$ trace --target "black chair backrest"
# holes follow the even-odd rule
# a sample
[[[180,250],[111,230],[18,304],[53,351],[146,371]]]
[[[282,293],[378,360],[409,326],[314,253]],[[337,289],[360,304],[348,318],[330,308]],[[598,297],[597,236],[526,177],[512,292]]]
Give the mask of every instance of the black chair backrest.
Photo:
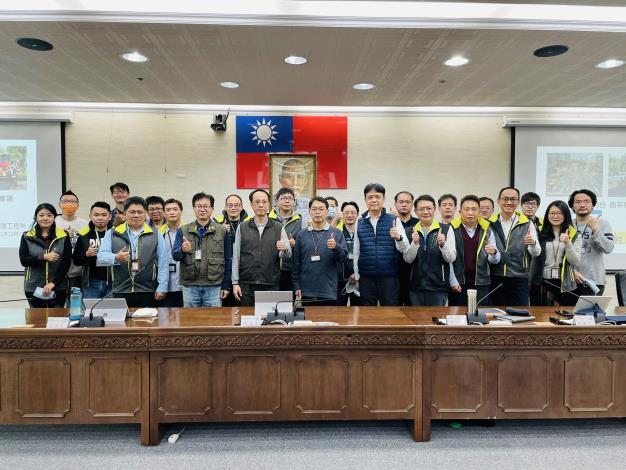
[[[615,274],[615,277],[617,296],[619,306],[625,306],[624,302],[626,294],[626,271],[622,271]]]

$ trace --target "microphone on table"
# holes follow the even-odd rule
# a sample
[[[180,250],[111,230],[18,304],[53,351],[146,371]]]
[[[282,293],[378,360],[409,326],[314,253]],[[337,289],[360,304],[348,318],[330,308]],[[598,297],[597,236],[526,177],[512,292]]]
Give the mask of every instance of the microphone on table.
[[[469,312],[468,310],[467,316],[467,320],[468,324],[478,323],[483,324],[488,324],[488,320],[486,314],[478,311],[478,306],[493,293],[504,286],[501,282],[493,289],[480,299],[476,303],[476,308],[474,312]]]
[[[87,328],[92,327],[104,327],[105,325],[104,316],[94,316],[93,312],[95,307],[99,304],[104,300],[111,297],[114,293],[119,293],[122,287],[129,282],[134,280],[134,278],[148,268],[149,266],[145,266],[136,273],[130,275],[130,276],[114,289],[112,287],[111,291],[104,296],[99,299],[91,306],[90,310],[89,315],[84,315],[80,318],[78,326],[82,328],[85,327]]]
[[[265,324],[277,323],[286,324],[296,321],[301,321],[305,320],[305,309],[302,299],[296,299],[289,301],[280,301],[275,304],[273,309],[266,316]],[[292,305],[292,312],[288,312],[280,313],[278,310],[278,305],[288,303]],[[327,302],[329,299],[320,299],[312,298],[305,301],[308,306],[309,303],[322,302]]]
[[[583,300],[591,305],[592,311],[588,313],[586,309],[575,313],[582,315],[586,315],[590,313],[595,317],[596,323],[600,323],[606,320],[606,312],[599,306],[597,302],[593,302],[584,296],[582,296],[570,291],[566,291],[570,294],[577,298]],[[552,286],[557,288],[563,292],[561,286],[546,279],[543,279],[542,281]],[[560,309],[562,313],[562,305]]]

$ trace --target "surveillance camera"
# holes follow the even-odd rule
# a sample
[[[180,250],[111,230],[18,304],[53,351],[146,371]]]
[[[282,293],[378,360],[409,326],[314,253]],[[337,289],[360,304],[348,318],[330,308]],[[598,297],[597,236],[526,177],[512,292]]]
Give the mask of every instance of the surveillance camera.
[[[219,131],[221,132],[226,131],[228,115],[220,114],[216,114],[215,116],[214,114],[213,123],[209,126],[215,131]]]

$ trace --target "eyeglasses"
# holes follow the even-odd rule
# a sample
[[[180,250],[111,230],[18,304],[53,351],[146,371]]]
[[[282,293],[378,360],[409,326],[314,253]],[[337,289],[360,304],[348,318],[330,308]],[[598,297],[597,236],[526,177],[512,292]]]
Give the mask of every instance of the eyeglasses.
[[[562,217],[565,215],[561,212],[549,212],[548,215],[548,217]]]
[[[159,207],[154,207],[152,208],[148,208],[148,212],[158,212],[163,211],[163,208]]]
[[[210,205],[195,205],[195,208],[199,210],[207,210],[213,207]]]
[[[515,197],[503,197],[499,199],[503,202],[506,203],[510,202],[511,203],[517,203],[519,200],[519,198]]]
[[[294,201],[294,198],[290,196],[282,196],[278,198],[278,201],[282,201],[285,202],[290,201]]]
[[[65,200],[61,199],[59,202],[63,204],[74,205],[78,205],[78,202],[73,200]]]
[[[529,208],[536,207],[538,207],[538,203],[534,201],[527,201],[529,202],[524,202],[522,205]]]
[[[226,204],[226,208],[231,209],[236,209],[242,206],[240,205],[242,204],[235,203],[231,203],[233,204]]]

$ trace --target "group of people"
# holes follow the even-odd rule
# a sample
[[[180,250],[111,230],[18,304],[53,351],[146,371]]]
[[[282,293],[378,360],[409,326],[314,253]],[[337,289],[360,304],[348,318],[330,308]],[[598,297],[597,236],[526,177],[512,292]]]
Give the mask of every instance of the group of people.
[[[480,305],[521,306],[530,305],[574,305],[576,295],[592,295],[587,281],[597,284],[602,294],[605,282],[604,255],[613,251],[613,234],[609,222],[592,214],[597,196],[587,188],[574,191],[567,202],[558,200],[547,205],[544,219],[537,216],[541,201],[536,193],[521,194],[516,187],[501,188],[496,201],[488,197],[443,195],[437,199],[403,190],[395,195],[392,206],[386,206],[386,188],[375,182],[364,187],[364,212],[354,200],[340,203],[333,197],[312,197],[306,214],[297,212],[294,190],[284,187],[272,196],[264,189],[253,189],[248,197],[252,211],[248,216],[240,195],[227,195],[222,212],[216,213],[214,196],[200,191],[192,197],[193,222],[183,223],[183,203],[176,199],[132,196],[128,185],[118,182],[109,187],[115,207],[101,200],[92,204],[87,221],[76,216],[80,199],[71,191],[65,191],[59,199],[60,215],[52,204],[44,203],[36,207],[32,229],[23,234],[19,254],[24,270],[24,291],[32,307],[64,306],[70,287],[81,287],[85,298],[124,297],[130,307],[162,306],[181,307],[252,306],[256,291],[290,290],[307,305],[427,306],[466,305],[468,288],[477,290]]]

